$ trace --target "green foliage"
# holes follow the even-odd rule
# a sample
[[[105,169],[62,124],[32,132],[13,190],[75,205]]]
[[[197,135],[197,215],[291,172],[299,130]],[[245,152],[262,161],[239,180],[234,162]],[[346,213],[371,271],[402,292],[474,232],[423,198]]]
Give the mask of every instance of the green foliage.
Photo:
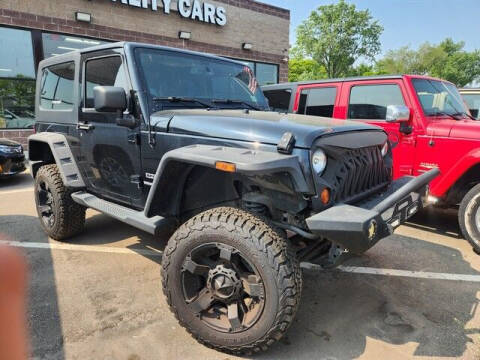
[[[344,0],[340,0],[337,4],[321,6],[310,14],[309,18],[302,23],[297,29],[296,53],[304,57],[309,57],[324,67],[327,77],[333,78],[347,75],[357,59],[362,58],[372,60],[380,51],[380,43],[379,38],[384,28],[378,22],[374,21],[368,10],[357,11],[355,5],[346,3]]]
[[[313,80],[320,79],[328,77],[323,66],[319,64],[314,60],[310,59],[302,59],[294,58],[289,60],[289,81],[291,82],[307,80]]]
[[[428,75],[448,80],[460,87],[464,86],[480,77],[480,51],[468,52],[464,50],[464,42],[455,43],[452,39],[447,39],[437,45],[433,45],[427,42],[423,44],[416,50],[407,47],[403,47],[396,50],[389,51],[384,58],[377,62],[376,68],[377,72],[389,74],[413,74]]]

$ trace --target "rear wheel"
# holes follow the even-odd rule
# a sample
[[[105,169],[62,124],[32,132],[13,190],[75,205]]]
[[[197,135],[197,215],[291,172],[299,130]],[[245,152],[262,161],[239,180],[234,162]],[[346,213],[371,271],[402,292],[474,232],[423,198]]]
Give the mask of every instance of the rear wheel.
[[[458,215],[459,217],[459,225],[464,236],[470,243],[477,254],[480,254],[480,184],[477,184],[465,195],[461,202]]]
[[[179,228],[169,241],[163,257],[163,289],[171,309],[179,321],[199,342],[222,351],[239,354],[250,353],[263,350],[282,337],[291,323],[297,310],[301,293],[301,280],[299,264],[288,250],[286,240],[263,220],[242,210],[224,207],[206,211],[189,220]]]
[[[52,238],[56,240],[65,240],[81,232],[83,229],[85,221],[85,208],[73,201],[71,197],[72,191],[64,186],[60,173],[56,164],[50,164],[41,167],[38,171],[35,178],[35,199],[38,216],[41,222],[41,225],[46,233]]]

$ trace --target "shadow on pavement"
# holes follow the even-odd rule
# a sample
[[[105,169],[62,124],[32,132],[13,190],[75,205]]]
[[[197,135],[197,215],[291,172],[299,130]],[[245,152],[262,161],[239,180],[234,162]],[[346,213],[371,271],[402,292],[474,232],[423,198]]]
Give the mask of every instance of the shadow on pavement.
[[[406,346],[400,348],[416,356],[439,357],[462,357],[472,336],[480,334],[480,329],[469,324],[477,310],[479,291],[478,283],[440,280],[429,280],[344,273],[337,271],[322,272],[304,271],[304,286],[302,302],[296,320],[283,339],[266,353],[255,356],[260,359],[324,358],[349,359],[368,353],[367,343],[372,339],[389,344]],[[54,271],[50,251],[33,249],[26,252],[41,252],[28,257],[31,262],[30,324],[32,329],[32,340],[34,355],[55,354],[55,358],[63,358],[63,341],[56,292]],[[127,247],[134,250],[149,250],[161,251],[166,243],[166,237],[159,240],[149,235],[102,215],[94,215],[88,219],[85,233],[73,239],[69,243],[85,245],[108,245],[136,236],[140,241]],[[451,248],[398,235],[396,241],[408,244],[422,243],[422,255],[437,254],[436,261],[455,262],[456,273],[480,275],[464,261],[459,251]],[[30,231],[41,231],[37,218],[25,216],[19,221]],[[397,255],[391,251],[383,257],[369,262],[374,266],[382,267]],[[26,242],[29,238],[26,231],[6,230],[10,237]],[[0,219],[2,231],[9,220],[8,215]],[[161,256],[147,257],[160,264]],[[419,257],[410,260],[421,262]]]
[[[55,270],[51,250],[47,249],[21,249],[26,257],[29,266],[28,311],[27,318],[30,331],[30,337],[29,341],[33,359],[61,360],[65,358],[63,343],[63,335],[57,293],[55,277]],[[35,242],[48,242],[48,237],[44,234],[36,217],[20,215],[0,216],[0,240],[29,241],[35,232]]]
[[[0,191],[4,190],[8,191],[15,190],[20,190],[32,187],[33,186],[33,182],[32,178],[28,172],[24,172],[13,176],[4,178],[0,178]]]
[[[432,207],[429,207],[418,213],[409,220],[406,225],[420,230],[427,231],[440,235],[444,235],[460,239],[463,239],[458,223],[457,210],[455,209],[444,209]]]

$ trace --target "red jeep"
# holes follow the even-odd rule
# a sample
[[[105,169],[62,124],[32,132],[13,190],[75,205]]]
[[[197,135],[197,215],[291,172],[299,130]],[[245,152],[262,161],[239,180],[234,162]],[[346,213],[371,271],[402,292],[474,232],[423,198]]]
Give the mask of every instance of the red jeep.
[[[401,76],[383,76],[322,80],[308,82],[288,83],[266,86],[262,89],[269,100],[271,108],[277,111],[363,121],[383,127],[388,133],[393,148],[394,160],[394,178],[406,175],[418,175],[437,166],[442,174],[431,182],[429,201],[445,206],[454,207],[459,205],[458,216],[461,230],[476,252],[480,254],[480,121],[476,121],[470,114],[455,85],[443,80],[422,76],[405,75]]]

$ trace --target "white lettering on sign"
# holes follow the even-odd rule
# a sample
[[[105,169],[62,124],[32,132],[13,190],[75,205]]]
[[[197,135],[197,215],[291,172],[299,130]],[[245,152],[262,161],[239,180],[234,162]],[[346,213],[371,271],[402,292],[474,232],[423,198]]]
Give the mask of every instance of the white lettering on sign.
[[[220,6],[217,7],[209,3],[196,0],[178,0],[178,11],[180,16],[194,20],[214,24],[221,26],[225,26],[227,22],[226,9]],[[154,11],[158,11],[158,3],[161,1],[163,4],[163,12],[166,14],[170,14],[171,0],[119,0],[123,4],[135,7],[144,8],[146,9],[150,7]],[[117,2],[117,0],[112,0],[113,2]]]

